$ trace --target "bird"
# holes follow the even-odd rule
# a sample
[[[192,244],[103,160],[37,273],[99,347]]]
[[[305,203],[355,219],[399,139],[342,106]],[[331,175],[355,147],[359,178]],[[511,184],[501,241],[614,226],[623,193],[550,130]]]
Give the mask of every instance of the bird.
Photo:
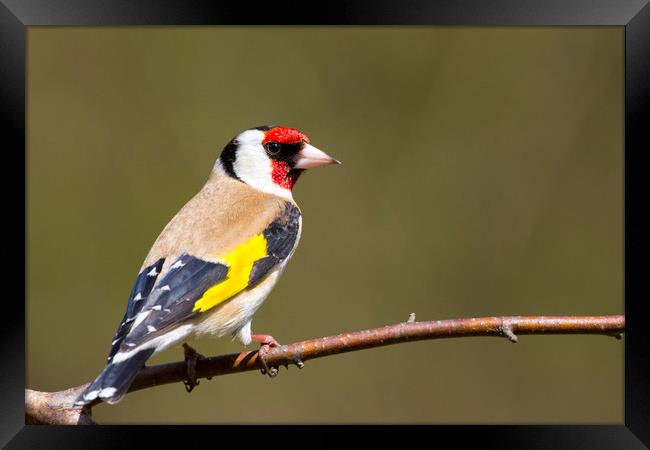
[[[292,195],[294,185],[305,170],[341,162],[311,145],[309,137],[297,129],[283,126],[260,126],[243,131],[228,142],[216,160],[205,184],[173,217],[158,236],[140,268],[129,297],[125,314],[114,335],[105,368],[76,399],[75,405],[84,406],[98,399],[110,404],[118,403],[127,392],[137,373],[151,356],[190,337],[210,336],[218,338],[229,334],[245,346],[254,341],[260,344],[260,349],[279,345],[271,335],[252,335],[251,319],[270,293],[297,247],[302,231],[302,214]]]

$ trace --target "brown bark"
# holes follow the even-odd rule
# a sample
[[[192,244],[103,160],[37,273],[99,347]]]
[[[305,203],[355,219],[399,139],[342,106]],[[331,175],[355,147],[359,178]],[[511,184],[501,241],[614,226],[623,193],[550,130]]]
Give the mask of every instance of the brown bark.
[[[490,317],[418,322],[412,314],[408,321],[384,327],[313,339],[268,349],[264,357],[270,376],[276,376],[279,365],[295,364],[302,368],[303,361],[335,354],[411,341],[472,336],[488,336],[503,337],[517,343],[517,335],[532,334],[583,334],[606,335],[620,338],[625,328],[625,316],[528,316]],[[72,405],[87,384],[61,391],[49,393],[26,389],[26,423],[61,424],[92,424],[90,417],[91,407],[101,402],[97,401],[83,409]],[[258,351],[253,351],[198,359],[195,368],[196,378],[209,378],[220,375],[264,369]],[[128,392],[186,380],[188,367],[184,361],[142,368]]]

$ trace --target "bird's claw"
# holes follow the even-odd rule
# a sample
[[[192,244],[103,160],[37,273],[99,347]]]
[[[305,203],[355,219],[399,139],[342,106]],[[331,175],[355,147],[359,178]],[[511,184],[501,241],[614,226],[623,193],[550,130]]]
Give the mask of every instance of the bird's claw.
[[[196,377],[196,365],[198,360],[204,357],[193,348],[187,344],[183,342],[184,357],[186,365],[187,375],[187,380],[183,381],[185,388],[188,393],[192,391],[196,386],[200,384]]]
[[[252,338],[253,341],[260,343],[260,347],[258,351],[258,358],[262,366],[260,370],[262,374],[267,374],[270,378],[274,378],[278,373],[278,367],[274,366],[269,366],[266,361],[266,355],[271,347],[277,347],[281,345],[270,335],[253,335]]]

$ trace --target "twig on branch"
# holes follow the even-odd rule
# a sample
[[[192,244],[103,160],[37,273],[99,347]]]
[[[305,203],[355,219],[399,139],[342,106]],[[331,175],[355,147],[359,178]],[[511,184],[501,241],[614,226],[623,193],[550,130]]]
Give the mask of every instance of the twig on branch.
[[[295,364],[301,368],[306,360],[337,354],[410,341],[473,336],[489,336],[504,337],[516,344],[518,335],[533,334],[589,334],[613,336],[620,339],[625,327],[625,316],[524,316],[492,317],[416,322],[412,313],[407,322],[366,330],[313,339],[270,348],[265,356],[266,364],[274,370],[270,375],[277,374],[277,368],[281,365]],[[72,404],[89,384],[84,384],[67,390],[50,393],[26,389],[26,423],[69,424],[92,424],[90,417],[91,408],[102,401],[98,399],[83,409]],[[196,379],[262,369],[262,364],[256,351],[197,359],[195,369]],[[188,375],[186,361],[182,361],[141,368],[128,392],[186,380]]]

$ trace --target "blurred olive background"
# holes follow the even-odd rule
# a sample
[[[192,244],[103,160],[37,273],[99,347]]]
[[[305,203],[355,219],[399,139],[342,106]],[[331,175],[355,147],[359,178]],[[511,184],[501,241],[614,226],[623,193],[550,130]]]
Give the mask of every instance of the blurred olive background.
[[[58,390],[89,381],[100,372],[138,269],[152,243],[169,219],[201,187],[222,147],[239,131],[263,124],[284,124],[305,131],[316,145],[341,160],[343,165],[309,171],[294,188],[305,219],[302,241],[283,277],[253,322],[254,331],[271,334],[283,343],[404,321],[412,311],[422,320],[499,315],[602,315],[623,313],[623,28],[315,27],[29,28],[28,34],[27,285],[28,388]],[[621,423],[623,419],[623,342],[603,336],[524,336],[516,346],[504,339],[469,338],[411,343],[309,361],[301,372],[293,367],[271,380],[257,372],[213,378],[188,395],[181,383],[133,393],[116,405],[95,407],[94,416],[99,423]],[[241,345],[226,339],[189,342],[207,356],[240,351]],[[151,364],[182,359],[178,346],[154,357]]]

